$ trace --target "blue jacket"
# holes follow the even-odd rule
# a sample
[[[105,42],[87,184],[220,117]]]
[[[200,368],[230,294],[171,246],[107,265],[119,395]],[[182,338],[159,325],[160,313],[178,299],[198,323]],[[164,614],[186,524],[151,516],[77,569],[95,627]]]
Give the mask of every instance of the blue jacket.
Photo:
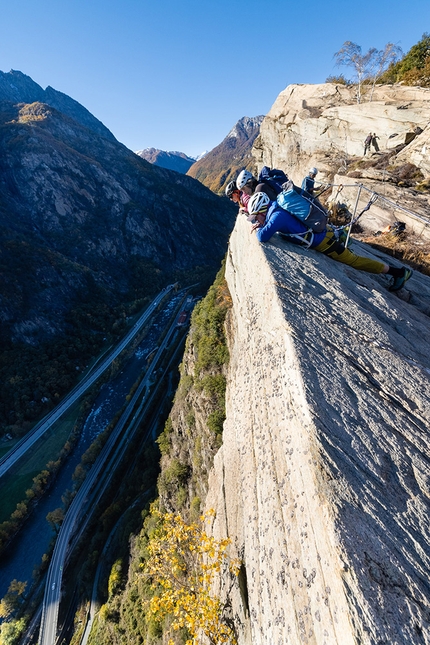
[[[303,180],[301,187],[303,189],[307,191],[308,193],[313,194],[315,180],[308,176],[306,176]]]
[[[305,234],[309,229],[302,222],[287,211],[279,206],[276,202],[272,202],[268,209],[264,226],[256,231],[257,239],[261,242],[266,242],[277,232],[287,234]],[[326,235],[327,231],[325,229],[322,233],[314,233],[313,241],[309,247],[313,248],[322,242]],[[300,244],[300,239],[291,236],[291,243]]]

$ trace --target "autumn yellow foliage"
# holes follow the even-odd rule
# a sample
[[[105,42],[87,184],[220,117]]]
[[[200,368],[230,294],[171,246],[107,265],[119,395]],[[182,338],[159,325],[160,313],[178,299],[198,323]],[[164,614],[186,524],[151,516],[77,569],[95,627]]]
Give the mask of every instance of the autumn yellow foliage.
[[[233,625],[226,615],[226,608],[229,601],[227,590],[225,603],[213,591],[215,579],[227,579],[231,581],[230,590],[239,570],[239,562],[229,560],[226,550],[230,542],[229,538],[217,540],[206,533],[205,524],[214,513],[210,512],[200,518],[199,522],[188,524],[177,514],[154,511],[158,524],[148,543],[148,551],[149,557],[143,567],[145,576],[150,580],[154,595],[151,599],[144,601],[144,608],[148,615],[160,624],[168,617],[170,636],[176,631],[185,629],[191,638],[186,641],[186,645],[197,645],[199,635],[205,634],[211,644],[216,645],[223,643],[237,644]],[[175,645],[171,637],[168,645]]]

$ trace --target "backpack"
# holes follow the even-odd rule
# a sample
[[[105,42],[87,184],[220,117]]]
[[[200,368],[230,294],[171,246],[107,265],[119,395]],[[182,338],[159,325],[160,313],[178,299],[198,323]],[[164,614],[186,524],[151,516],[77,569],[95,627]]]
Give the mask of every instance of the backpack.
[[[275,191],[277,196],[283,189],[282,185],[289,180],[284,171],[277,169],[271,169],[265,165],[260,172],[258,178],[258,182],[267,184]]]
[[[325,209],[316,198],[312,196],[306,191],[296,186],[290,180],[289,186],[280,193],[277,198],[277,202],[280,207],[286,210],[305,224],[308,228],[314,232],[322,232],[326,227],[328,219],[328,215]]]

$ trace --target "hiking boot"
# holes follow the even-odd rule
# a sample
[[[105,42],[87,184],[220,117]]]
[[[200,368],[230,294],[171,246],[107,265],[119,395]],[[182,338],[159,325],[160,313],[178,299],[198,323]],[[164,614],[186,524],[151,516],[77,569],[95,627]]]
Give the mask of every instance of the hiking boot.
[[[400,290],[404,285],[407,280],[412,276],[413,272],[412,270],[404,266],[403,273],[400,277],[395,278],[394,277],[388,291],[392,292]]]

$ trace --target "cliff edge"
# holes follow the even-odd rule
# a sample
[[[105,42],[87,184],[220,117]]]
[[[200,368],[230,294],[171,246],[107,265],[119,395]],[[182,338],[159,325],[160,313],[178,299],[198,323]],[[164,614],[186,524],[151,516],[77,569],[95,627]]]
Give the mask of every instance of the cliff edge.
[[[240,590],[233,597],[232,608],[240,645],[309,643],[321,645],[430,643],[429,461],[430,375],[430,278],[416,273],[408,283],[409,303],[388,291],[386,278],[356,271],[313,251],[307,251],[275,238],[263,247],[249,232],[249,223],[238,217],[230,242],[225,273],[233,303],[229,328],[229,359],[223,444],[215,457],[205,506],[216,510],[213,535],[231,537],[233,549],[243,561]],[[357,251],[378,258],[383,255],[354,242]]]
[[[261,124],[260,133],[254,142],[253,153],[258,169],[265,165],[282,168],[298,186],[310,167],[315,166],[319,169],[318,182],[333,184],[333,196],[347,204],[351,211],[355,203],[360,211],[369,200],[369,192],[376,192],[380,197],[360,222],[367,228],[374,231],[398,220],[404,221],[409,231],[430,240],[429,212],[430,200],[430,165],[428,152],[430,140],[430,89],[397,85],[377,85],[373,92],[368,87],[360,105],[356,100],[356,88],[330,83],[312,85],[290,85],[281,92]],[[364,155],[364,141],[369,132],[377,134],[377,150],[373,148]],[[359,191],[359,185],[365,186],[365,191]]]

